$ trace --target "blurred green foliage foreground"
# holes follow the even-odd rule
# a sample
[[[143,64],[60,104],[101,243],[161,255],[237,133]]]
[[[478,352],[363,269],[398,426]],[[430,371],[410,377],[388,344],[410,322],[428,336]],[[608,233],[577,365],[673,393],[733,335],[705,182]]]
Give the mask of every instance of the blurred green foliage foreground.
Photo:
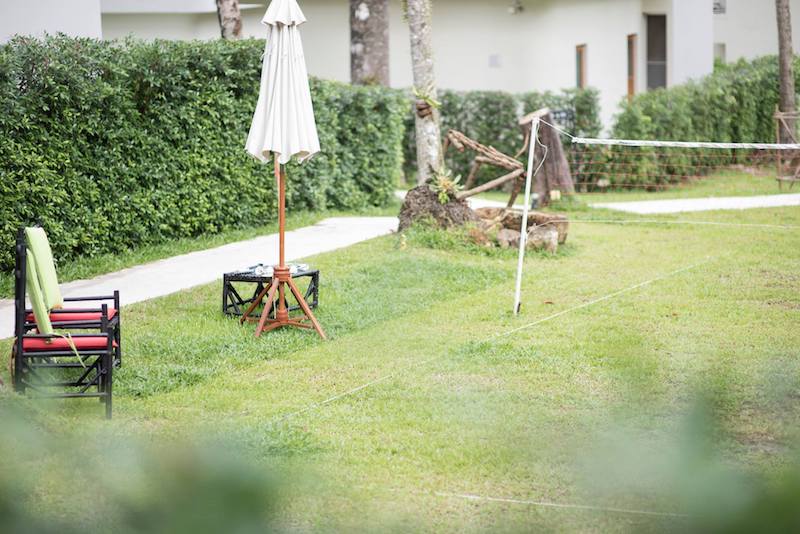
[[[556,255],[534,254],[527,256],[521,315],[511,315],[516,255],[512,250],[489,250],[466,241],[464,235],[420,227],[307,259],[322,272],[319,318],[332,340],[323,342],[305,332],[285,331],[255,339],[252,330],[220,315],[220,282],[125,307],[125,364],[115,375],[115,415],[106,423],[97,402],[24,400],[1,388],[0,461],[4,505],[0,530],[108,532],[278,530],[312,532],[351,531],[454,532],[797,532],[800,423],[800,209],[784,208],[646,217],[584,209],[573,211],[569,240]],[[10,354],[10,342],[1,341],[0,354]],[[12,405],[23,415],[8,420]],[[670,224],[701,220],[713,225]]]

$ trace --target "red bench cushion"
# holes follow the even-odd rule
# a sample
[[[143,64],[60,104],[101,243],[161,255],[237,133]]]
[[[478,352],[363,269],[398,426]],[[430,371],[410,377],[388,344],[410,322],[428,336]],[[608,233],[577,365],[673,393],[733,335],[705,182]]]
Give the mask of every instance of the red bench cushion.
[[[72,349],[67,339],[58,337],[52,339],[30,338],[23,338],[23,350],[27,352],[44,351],[71,351]],[[83,350],[104,350],[107,346],[107,338],[102,336],[92,336],[88,337],[71,337],[75,347],[79,352]]]
[[[50,312],[50,318],[51,322],[60,322],[75,321],[86,322],[93,321],[98,322],[101,320],[102,312],[78,312],[78,310],[75,312],[66,313],[62,310],[54,310]],[[108,320],[112,319],[116,314],[117,312],[115,308],[108,308]],[[35,321],[33,312],[26,315],[26,322],[33,322]]]

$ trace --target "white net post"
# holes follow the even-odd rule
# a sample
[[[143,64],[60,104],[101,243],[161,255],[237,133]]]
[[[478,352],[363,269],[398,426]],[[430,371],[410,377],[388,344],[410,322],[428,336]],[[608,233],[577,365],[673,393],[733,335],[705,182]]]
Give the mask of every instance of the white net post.
[[[540,122],[540,118],[535,118],[531,125],[531,131],[527,173],[524,200],[522,222],[520,232],[520,238],[514,308],[514,315],[519,315],[521,304],[521,295],[523,268],[528,235],[527,232],[528,219],[531,202],[531,196],[532,180],[534,175],[535,159],[535,152]]]

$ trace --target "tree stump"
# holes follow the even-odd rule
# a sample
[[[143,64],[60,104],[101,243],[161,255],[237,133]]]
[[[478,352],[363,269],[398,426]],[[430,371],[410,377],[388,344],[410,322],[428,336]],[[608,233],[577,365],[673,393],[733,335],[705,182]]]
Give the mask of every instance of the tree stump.
[[[465,200],[451,199],[445,205],[440,202],[437,194],[427,185],[421,185],[410,190],[406,196],[399,217],[399,232],[407,229],[416,221],[427,218],[432,219],[440,228],[448,228],[465,225],[471,222],[477,223],[481,220],[476,213],[470,208]]]
[[[544,108],[525,116],[520,121],[521,126],[526,130],[526,139],[530,140],[530,133],[533,121],[537,118],[541,120],[538,137],[540,142],[536,146],[536,166],[542,165],[533,185],[534,192],[538,194],[540,205],[545,206],[550,204],[550,192],[557,189],[564,195],[572,195],[575,191],[568,161],[561,142],[559,132],[549,125],[554,123],[550,109]]]

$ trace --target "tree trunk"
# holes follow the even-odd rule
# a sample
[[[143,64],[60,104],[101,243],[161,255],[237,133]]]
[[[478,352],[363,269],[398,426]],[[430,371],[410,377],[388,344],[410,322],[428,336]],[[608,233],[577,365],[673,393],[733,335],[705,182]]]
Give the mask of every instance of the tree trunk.
[[[388,0],[350,0],[351,70],[351,80],[352,84],[368,85],[375,84],[389,86],[389,13]]]
[[[218,17],[222,38],[228,40],[236,40],[241,37],[242,29],[241,12],[240,14],[239,0],[216,0]]]
[[[428,98],[418,100],[416,106],[416,140],[417,146],[418,184],[426,183],[441,165],[442,158],[441,149],[441,139],[438,108],[429,104],[436,101],[437,95],[435,83],[433,53],[431,39],[431,0],[407,0],[407,17],[409,25],[414,85],[417,91]]]
[[[790,5],[790,0],[776,0],[776,5],[779,43],[780,85],[780,112],[789,113],[796,111],[796,102],[795,85],[793,69],[793,50]],[[780,143],[794,143],[796,125],[794,119],[786,119],[786,128],[781,128],[780,137]]]
[[[553,128],[544,123],[540,123],[539,138],[541,145],[537,143],[536,148],[536,166],[542,165],[536,178],[533,190],[539,195],[539,201],[542,206],[550,205],[550,191],[557,190],[566,195],[574,194],[575,190],[568,162],[561,141],[559,133]],[[549,110],[542,110],[541,119],[550,124],[555,123]],[[545,158],[543,164],[541,158]]]

